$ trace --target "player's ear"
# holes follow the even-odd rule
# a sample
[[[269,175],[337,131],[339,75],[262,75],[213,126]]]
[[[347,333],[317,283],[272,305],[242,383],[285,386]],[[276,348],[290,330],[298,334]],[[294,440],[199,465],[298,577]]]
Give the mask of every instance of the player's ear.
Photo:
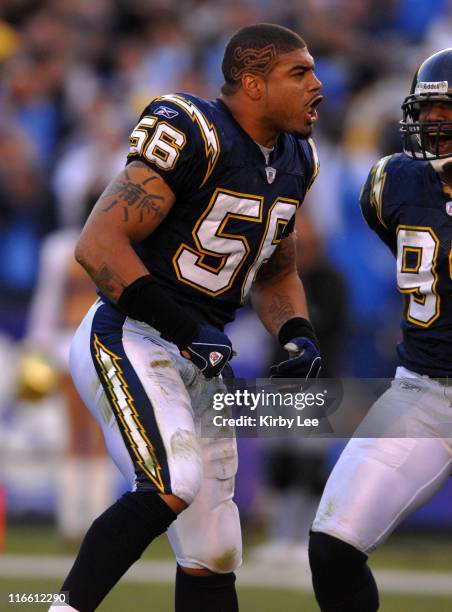
[[[245,73],[242,77],[241,82],[244,92],[251,100],[256,101],[261,100],[264,90],[264,82],[260,76],[248,73]]]

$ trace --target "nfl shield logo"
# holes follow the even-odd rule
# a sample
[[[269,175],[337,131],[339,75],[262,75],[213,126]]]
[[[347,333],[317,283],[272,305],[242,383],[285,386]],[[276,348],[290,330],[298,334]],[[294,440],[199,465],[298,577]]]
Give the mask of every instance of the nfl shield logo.
[[[446,211],[448,215],[452,216],[452,201],[450,201],[446,203]]]
[[[268,183],[271,184],[274,182],[276,175],[276,169],[273,168],[268,166],[268,167],[265,168],[267,180]]]
[[[212,366],[214,366],[216,365],[222,360],[223,356],[221,353],[214,351],[212,351],[209,355],[209,360]]]

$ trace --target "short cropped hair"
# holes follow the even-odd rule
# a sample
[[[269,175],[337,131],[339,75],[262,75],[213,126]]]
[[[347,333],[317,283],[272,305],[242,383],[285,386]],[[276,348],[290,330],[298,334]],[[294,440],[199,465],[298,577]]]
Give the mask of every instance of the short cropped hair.
[[[242,75],[246,72],[265,76],[270,73],[280,55],[302,48],[306,47],[305,41],[295,32],[285,27],[276,24],[262,23],[244,27],[235,33],[226,46],[222,64],[222,71],[225,81],[221,89],[224,95],[231,95],[239,89]]]

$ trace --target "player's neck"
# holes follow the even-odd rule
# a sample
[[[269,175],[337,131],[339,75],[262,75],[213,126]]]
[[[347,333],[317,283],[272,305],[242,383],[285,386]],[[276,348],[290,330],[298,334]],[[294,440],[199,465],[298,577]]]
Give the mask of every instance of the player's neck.
[[[270,126],[266,126],[262,119],[254,113],[250,111],[249,107],[235,96],[221,96],[222,102],[226,105],[236,121],[249,136],[257,143],[265,147],[270,148],[274,147],[280,134]]]

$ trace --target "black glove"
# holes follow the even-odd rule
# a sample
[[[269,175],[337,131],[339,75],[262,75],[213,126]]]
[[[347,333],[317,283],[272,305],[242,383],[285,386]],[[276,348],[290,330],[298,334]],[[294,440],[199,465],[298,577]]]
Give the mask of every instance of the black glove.
[[[206,378],[211,378],[220,374],[232,356],[232,345],[228,337],[222,332],[214,327],[206,324],[200,325],[196,334],[192,341],[187,346],[185,350],[189,352],[192,362],[196,365]]]

